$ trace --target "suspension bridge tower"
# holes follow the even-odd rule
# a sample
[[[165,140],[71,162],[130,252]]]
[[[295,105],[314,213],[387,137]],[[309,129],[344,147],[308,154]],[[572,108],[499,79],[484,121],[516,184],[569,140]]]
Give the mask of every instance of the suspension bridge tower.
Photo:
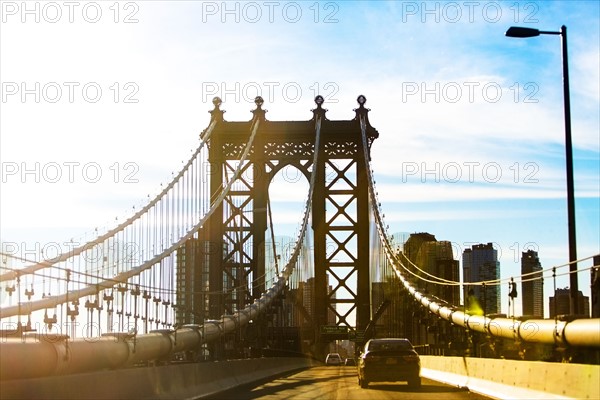
[[[211,194],[219,193],[234,171],[240,166],[241,174],[208,222],[200,232],[200,238],[210,244],[211,251],[195,265],[195,287],[208,284],[208,296],[197,296],[193,301],[195,310],[200,310],[203,317],[218,319],[224,314],[232,314],[261,296],[270,283],[266,282],[265,259],[268,226],[278,221],[269,221],[269,185],[277,173],[288,166],[296,167],[310,182],[312,170],[316,167],[311,202],[313,245],[312,253],[314,269],[311,284],[311,306],[303,314],[309,316],[315,333],[313,340],[322,344],[337,338],[334,332],[364,330],[371,319],[369,257],[370,200],[367,173],[371,145],[379,133],[369,123],[365,97],[360,95],[353,120],[332,121],[327,119],[322,96],[315,97],[316,108],[310,121],[267,121],[261,96],[255,99],[256,108],[252,120],[245,122],[229,122],[224,119],[220,98],[215,98],[210,120],[217,123],[208,142],[210,169],[209,175]],[[239,166],[241,156],[257,120],[258,128],[245,164]],[[326,335],[322,327],[342,327]]]

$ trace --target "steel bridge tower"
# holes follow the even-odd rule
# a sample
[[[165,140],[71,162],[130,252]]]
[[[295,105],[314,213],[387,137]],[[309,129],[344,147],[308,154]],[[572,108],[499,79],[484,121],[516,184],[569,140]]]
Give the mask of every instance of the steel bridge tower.
[[[215,107],[211,112],[211,122],[217,122],[209,141],[210,183],[211,193],[218,193],[236,168],[249,137],[253,120],[260,119],[260,125],[246,163],[236,184],[200,232],[200,238],[210,244],[202,249],[210,249],[206,257],[196,257],[204,262],[196,263],[190,285],[196,288],[208,285],[209,296],[195,296],[193,307],[198,316],[218,319],[224,314],[231,314],[257,299],[269,284],[265,279],[265,244],[268,225],[268,190],[273,177],[285,167],[294,166],[310,181],[312,168],[316,168],[316,177],[312,203],[312,225],[314,241],[314,283],[311,315],[317,342],[323,343],[336,337],[320,335],[321,327],[328,325],[346,326],[350,329],[364,330],[371,319],[369,258],[369,244],[370,205],[366,162],[359,116],[363,114],[367,122],[367,155],[378,132],[368,122],[365,96],[358,97],[359,106],[353,120],[331,121],[324,116],[327,110],[322,108],[323,98],[317,95],[312,119],[305,121],[270,121],[266,119],[262,98],[256,97],[254,118],[247,122],[224,121],[220,98],[213,99]],[[316,119],[321,116],[320,149],[315,149]],[[315,150],[319,150],[316,167],[312,165]],[[330,315],[335,315],[334,323]]]

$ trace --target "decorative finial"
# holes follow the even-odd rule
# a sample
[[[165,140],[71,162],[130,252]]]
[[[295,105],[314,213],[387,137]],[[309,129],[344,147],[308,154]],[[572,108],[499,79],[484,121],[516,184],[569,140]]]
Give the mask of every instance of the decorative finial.
[[[361,94],[361,95],[358,96],[357,101],[362,109],[363,106],[364,108],[364,103],[365,105],[367,99],[366,98],[365,96]]]
[[[257,96],[254,101],[257,107],[256,110],[254,110],[250,111],[254,114],[255,118],[259,118],[261,120],[265,120],[265,115],[267,111],[262,109],[262,105],[264,104],[264,100],[261,96]]]
[[[366,100],[367,100],[365,96],[361,94],[357,97],[357,101],[359,105],[359,108],[353,110],[357,113],[355,119],[358,120],[360,115],[363,115],[365,118],[368,125],[368,113],[370,110],[364,107]]]
[[[322,95],[317,95],[314,100],[314,101],[317,106],[317,108],[312,110],[313,114],[313,119],[316,120],[318,115],[319,116],[324,120],[325,118],[326,120],[325,114],[327,110],[322,108],[322,104],[324,103],[324,99]]]
[[[218,97],[214,97],[212,101],[213,105],[214,105],[214,109],[208,112],[211,114],[211,123],[213,120],[220,121],[224,121],[223,116],[223,115],[225,111],[219,109],[222,103],[222,100]]]

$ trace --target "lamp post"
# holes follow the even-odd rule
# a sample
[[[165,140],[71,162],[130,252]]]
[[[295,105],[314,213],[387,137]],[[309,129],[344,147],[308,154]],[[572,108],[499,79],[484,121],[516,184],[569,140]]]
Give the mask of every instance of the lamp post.
[[[577,256],[576,241],[575,204],[574,194],[573,157],[571,127],[570,100],[568,66],[567,43],[567,28],[563,25],[559,31],[541,31],[537,29],[520,27],[510,27],[506,32],[506,37],[526,38],[538,36],[543,34],[554,35],[560,35],[562,40],[563,93],[564,99],[565,133],[566,168],[567,178],[567,197],[568,223],[570,274],[570,310],[572,314],[579,314],[578,297]]]

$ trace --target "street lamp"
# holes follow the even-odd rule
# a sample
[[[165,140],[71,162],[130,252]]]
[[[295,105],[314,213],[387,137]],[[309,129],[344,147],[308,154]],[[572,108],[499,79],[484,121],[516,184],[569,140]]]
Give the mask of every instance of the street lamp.
[[[578,299],[578,290],[576,236],[575,209],[572,147],[571,126],[570,101],[567,46],[567,28],[563,25],[559,32],[553,31],[542,31],[533,28],[517,27],[511,27],[505,32],[506,37],[526,38],[538,36],[543,34],[554,35],[561,35],[562,43],[563,88],[564,98],[565,134],[566,168],[567,176],[567,198],[568,220],[570,285],[571,314],[579,314]]]

